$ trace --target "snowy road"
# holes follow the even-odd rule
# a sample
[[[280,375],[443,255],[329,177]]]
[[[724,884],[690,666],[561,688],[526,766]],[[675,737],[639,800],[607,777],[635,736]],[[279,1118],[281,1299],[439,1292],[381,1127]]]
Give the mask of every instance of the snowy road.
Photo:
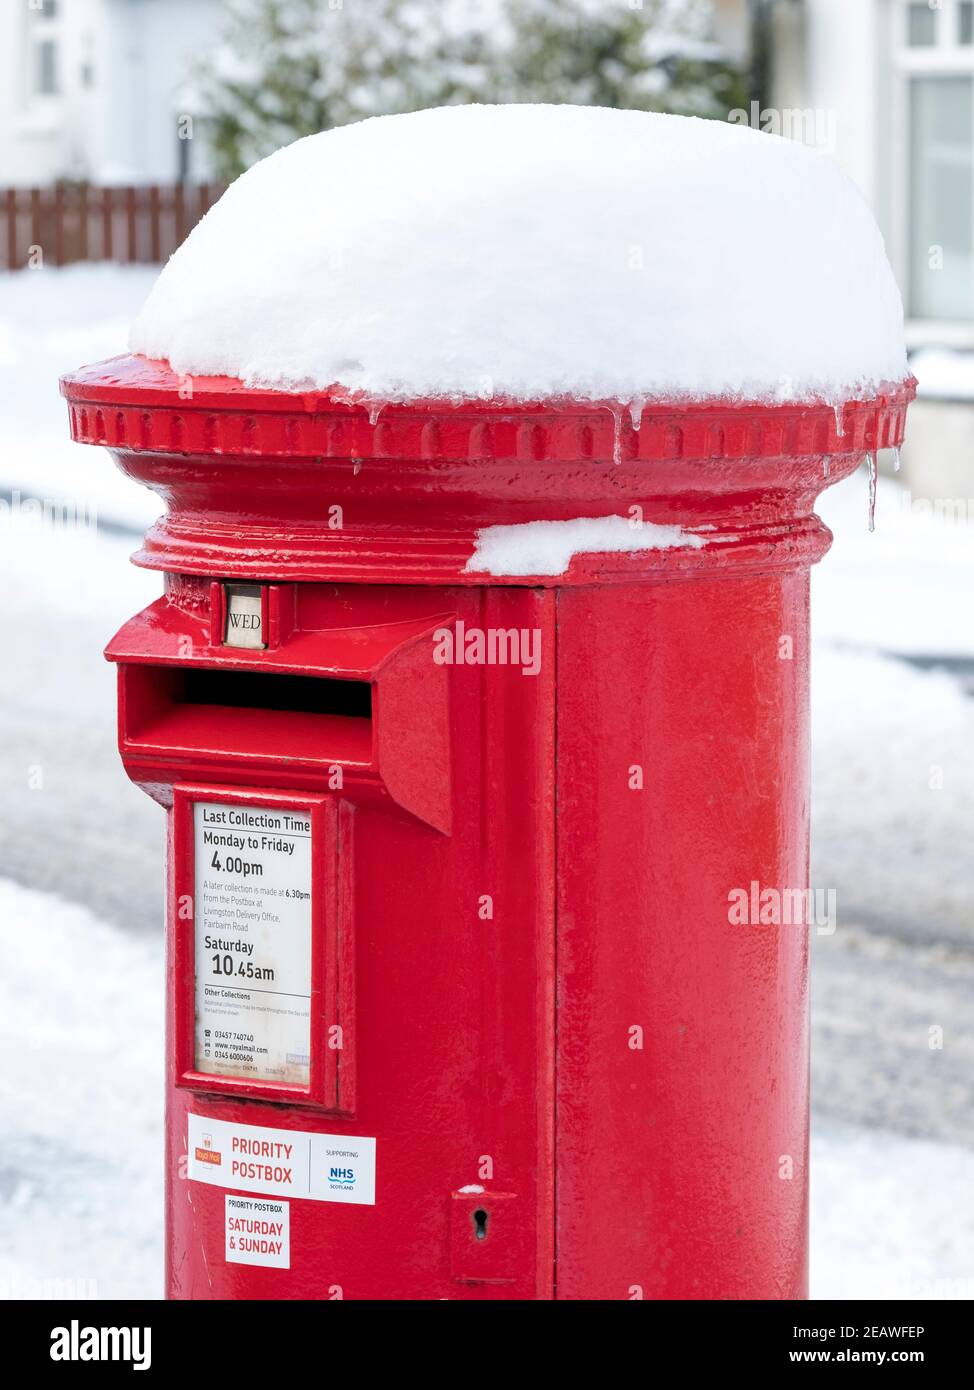
[[[834,936],[816,938],[812,952],[813,1103],[816,1115],[974,1145],[974,698],[934,660],[974,655],[974,526],[933,521],[896,482],[880,480],[876,534],[865,531],[865,480],[857,476],[823,495],[818,508],[835,533],[834,547],[813,575],[812,750],[812,881],[836,892],[838,925]],[[918,669],[915,658],[933,660],[933,669]]]
[[[971,1025],[974,973],[974,702],[953,679],[939,672],[920,672],[898,660],[819,644],[813,658],[812,882],[836,891],[837,927],[833,936],[814,936],[812,982],[813,1052],[813,1102],[816,1114],[974,1145],[974,1030]]]
[[[133,543],[50,530],[26,517],[8,518],[0,532],[5,606],[2,641],[18,658],[0,665],[0,852],[5,876],[26,885],[42,886],[88,906],[106,920],[138,932],[159,928],[163,879],[160,858],[164,814],[129,784],[115,754],[114,673],[100,653],[120,623],[161,591],[159,580],[136,571],[128,562]]]
[[[160,945],[164,845],[162,812],[126,781],[114,753],[114,677],[99,653],[119,624],[159,593],[159,580],[127,564],[138,530],[159,508],[114,472],[107,456],[67,444],[64,408],[51,387],[57,371],[121,348],[121,326],[146,288],[145,273],[83,270],[0,279],[0,500],[0,563],[4,649],[17,655],[0,667],[0,1034],[5,1061],[0,1093],[0,1293],[21,1297],[30,1280],[95,1279],[100,1296],[118,1291],[153,1297],[159,1289]],[[816,649],[813,667],[813,882],[838,894],[838,930],[815,941],[813,978],[815,1150],[812,1215],[818,1296],[888,1296],[911,1291],[968,1298],[974,1285],[974,1221],[952,1198],[974,1179],[974,1033],[971,1026],[974,947],[974,704],[955,680],[882,653],[974,655],[974,548],[967,525],[937,527],[910,514],[894,484],[881,487],[878,536],[866,537],[864,483],[853,478],[822,505],[839,540],[815,578]],[[112,526],[100,533],[41,522],[9,499],[23,495],[93,504]]]

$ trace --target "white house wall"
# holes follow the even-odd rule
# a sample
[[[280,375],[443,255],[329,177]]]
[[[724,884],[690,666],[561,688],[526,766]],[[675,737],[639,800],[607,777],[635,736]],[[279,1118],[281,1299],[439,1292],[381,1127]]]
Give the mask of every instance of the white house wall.
[[[221,0],[60,0],[55,20],[43,20],[31,13],[25,0],[0,0],[0,184],[47,184],[59,178],[87,178],[97,183],[171,183],[179,173],[178,116],[189,111],[194,64],[213,50],[220,24]],[[43,25],[58,44],[59,93],[41,97],[33,90],[29,39],[31,26]],[[190,156],[190,177],[205,178],[212,172],[198,125]],[[86,86],[81,73],[90,64],[92,83]]]
[[[822,113],[834,135],[833,154],[852,177],[881,218],[885,213],[877,152],[882,135],[879,93],[885,38],[881,3],[867,0],[778,0],[773,13],[776,53],[772,102],[776,108],[799,107]]]
[[[119,75],[110,115],[104,110],[94,174],[102,181],[130,181],[133,176],[148,182],[172,182],[179,173],[179,151],[176,131],[179,115],[193,115],[191,95],[195,66],[212,52],[219,27],[220,6],[217,0],[106,0],[107,19],[106,42],[110,65]],[[211,172],[198,128],[191,143],[190,170],[192,177],[206,177]]]
[[[78,50],[80,33],[93,27],[102,0],[71,0],[61,6],[56,19],[47,20],[32,11],[25,0],[0,0],[0,181],[16,184],[45,183],[71,172],[72,157],[68,113],[76,108],[80,81],[77,62],[65,61],[67,55]],[[58,96],[41,96],[34,91],[33,38],[45,33],[57,41],[61,90]]]

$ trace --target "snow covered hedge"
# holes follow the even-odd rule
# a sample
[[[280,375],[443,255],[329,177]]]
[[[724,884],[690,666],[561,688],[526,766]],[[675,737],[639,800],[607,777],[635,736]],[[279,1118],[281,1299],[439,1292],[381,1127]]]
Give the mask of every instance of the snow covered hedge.
[[[648,110],[725,118],[729,110],[747,104],[741,78],[710,39],[711,0],[535,0],[230,0],[225,42],[206,69],[207,105],[214,114],[212,137],[222,175],[229,179],[293,139],[374,115],[402,113],[433,106],[479,102],[554,102]]]

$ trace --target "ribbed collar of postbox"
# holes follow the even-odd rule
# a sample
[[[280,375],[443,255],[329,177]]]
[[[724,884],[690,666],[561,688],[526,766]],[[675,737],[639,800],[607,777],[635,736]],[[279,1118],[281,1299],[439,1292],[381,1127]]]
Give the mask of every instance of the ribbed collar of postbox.
[[[622,406],[593,403],[392,403],[379,411],[313,393],[256,392],[229,378],[196,379],[190,392],[168,365],[128,355],[83,370],[63,379],[74,440],[108,447],[125,473],[159,493],[168,512],[150,531],[135,561],[168,572],[233,578],[388,583],[609,583],[697,572],[703,565],[755,570],[813,562],[825,552],[829,534],[812,512],[817,494],[884,447],[899,448],[913,385],[905,382],[871,399],[842,406],[662,403],[645,410],[637,425]]]

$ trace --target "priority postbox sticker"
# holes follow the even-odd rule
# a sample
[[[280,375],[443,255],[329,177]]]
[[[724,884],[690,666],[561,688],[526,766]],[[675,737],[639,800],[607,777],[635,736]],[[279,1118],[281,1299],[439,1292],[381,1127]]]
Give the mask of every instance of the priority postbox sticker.
[[[275,1268],[290,1268],[290,1249],[289,1202],[283,1201],[243,1197],[227,1193],[225,1200],[225,1257],[227,1262]]]
[[[230,1190],[348,1204],[375,1205],[376,1143],[375,1138],[278,1129],[210,1119],[191,1113],[187,1116],[188,1178]]]
[[[310,1040],[312,896],[312,824],[308,813],[261,806],[198,802],[194,806],[195,915],[195,1065],[198,1072],[227,1077],[304,1086],[310,1084]]]

